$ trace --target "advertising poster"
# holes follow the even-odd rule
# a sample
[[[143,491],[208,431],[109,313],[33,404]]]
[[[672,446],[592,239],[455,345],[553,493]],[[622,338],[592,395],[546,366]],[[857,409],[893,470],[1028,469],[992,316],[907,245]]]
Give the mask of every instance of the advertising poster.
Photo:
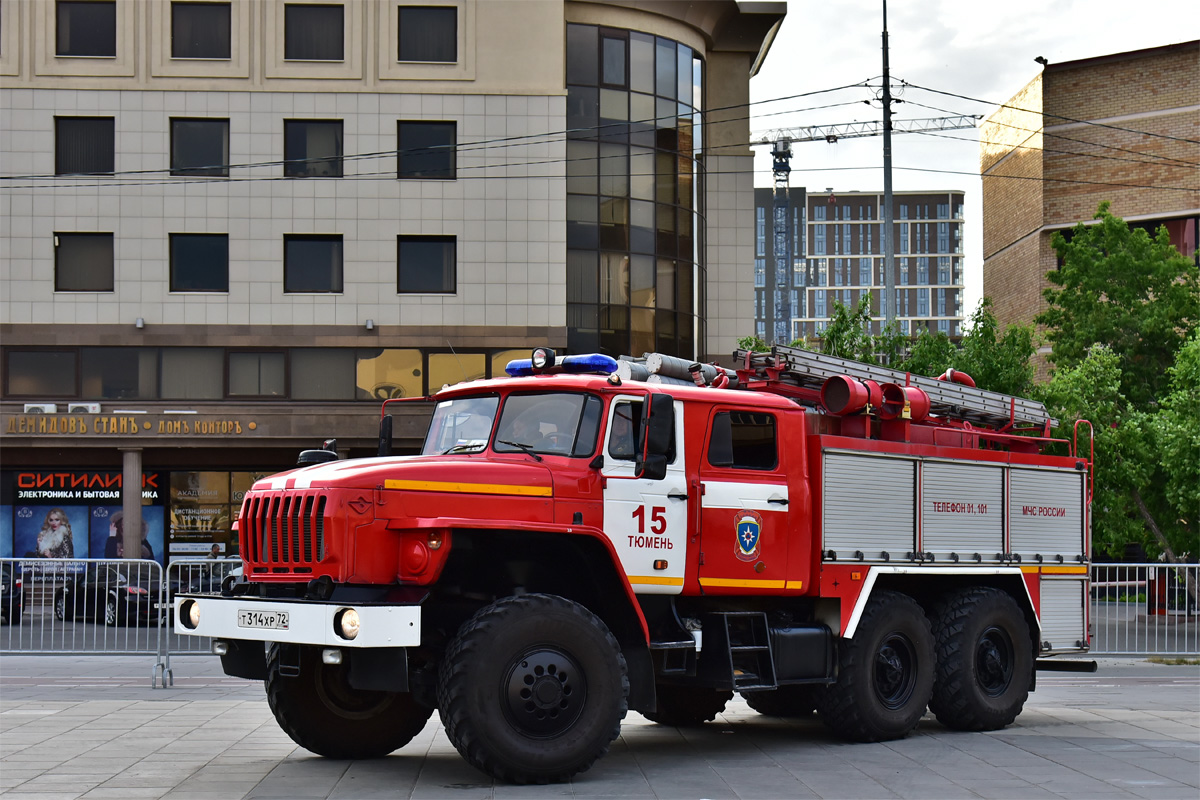
[[[0,506],[0,558],[13,558],[13,506],[6,504]]]
[[[172,472],[170,484],[171,504],[169,554],[171,558],[206,556],[217,558],[237,554],[237,544],[232,525],[247,487],[243,488],[246,473],[233,473],[225,471],[206,471],[202,472]]]
[[[123,509],[120,505],[95,507],[91,508],[89,541],[92,558],[124,558],[123,534],[124,530]],[[142,506],[142,550],[138,557],[163,562],[164,510],[163,506]]]
[[[8,530],[0,529],[1,544],[0,551],[17,558],[77,559],[106,557],[107,540],[114,525],[113,517],[122,510],[122,474],[118,471],[104,471],[64,468],[7,471],[0,476]],[[143,472],[141,490],[145,551],[161,562],[164,533],[165,473]]]

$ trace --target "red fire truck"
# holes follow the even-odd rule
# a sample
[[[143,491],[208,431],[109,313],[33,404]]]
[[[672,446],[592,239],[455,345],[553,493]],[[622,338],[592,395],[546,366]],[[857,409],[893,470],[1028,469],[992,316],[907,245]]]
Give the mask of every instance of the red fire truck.
[[[379,458],[340,460],[330,448],[302,453],[304,467],[260,480],[246,496],[238,524],[244,572],[215,594],[176,597],[176,633],[210,637],[227,674],[265,681],[269,704],[283,729],[303,748],[334,758],[379,757],[406,745],[437,709],[451,741],[471,764],[499,779],[522,783],[566,780],[604,756],[629,708],[667,726],[712,721],[737,691],[761,714],[820,717],[838,736],[861,742],[904,737],[929,709],[948,728],[977,731],[1002,728],[1019,715],[1039,669],[1095,667],[1046,657],[1087,652],[1090,448],[1049,437],[1053,422],[1039,403],[980,390],[961,372],[932,379],[786,347],[767,355],[737,351],[738,371],[658,357],[619,362],[602,355],[557,356],[544,348],[508,366],[509,378],[464,383],[439,391],[421,455],[390,456],[390,400],[384,407]]]

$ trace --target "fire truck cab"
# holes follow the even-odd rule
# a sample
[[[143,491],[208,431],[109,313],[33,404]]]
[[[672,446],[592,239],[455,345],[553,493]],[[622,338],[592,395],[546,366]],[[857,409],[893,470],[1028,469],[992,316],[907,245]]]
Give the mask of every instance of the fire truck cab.
[[[269,703],[283,729],[301,746],[328,757],[381,757],[405,745],[438,709],[449,738],[472,765],[500,779],[521,783],[565,780],[603,757],[629,708],[668,726],[702,724],[719,714],[736,691],[765,715],[819,716],[836,734],[857,742],[905,737],[929,709],[949,728],[993,731],[1014,721],[1050,656],[1088,651],[1089,460],[1075,443],[1049,439],[1052,422],[1038,403],[975,389],[961,374],[940,381],[785,348],[771,354],[735,353],[743,368],[732,371],[660,357],[621,363],[605,356],[558,356],[544,349],[509,365],[510,378],[463,383],[438,392],[423,450],[418,456],[388,456],[390,429],[385,403],[380,457],[351,460],[308,454],[314,464],[260,480],[247,495],[237,524],[245,572],[216,595],[177,596],[176,633],[210,637],[227,674],[265,681]]]

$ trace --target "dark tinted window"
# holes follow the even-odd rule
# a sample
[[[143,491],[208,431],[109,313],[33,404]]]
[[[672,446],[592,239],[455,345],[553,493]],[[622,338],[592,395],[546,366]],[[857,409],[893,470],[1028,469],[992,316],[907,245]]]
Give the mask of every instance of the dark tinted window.
[[[454,179],[456,175],[456,122],[429,122],[399,121],[398,126],[398,179]]]
[[[342,238],[338,235],[288,235],[284,237],[285,243],[285,260],[284,291],[290,293],[341,293],[343,285]]]
[[[285,60],[320,60],[339,61],[344,60],[344,11],[342,5],[304,5],[286,4],[285,9]]]
[[[169,347],[161,350],[161,399],[221,399],[224,394],[224,351],[220,348]]]
[[[171,6],[172,20],[172,57],[187,59],[229,59],[231,55],[231,3],[209,2],[173,2]]]
[[[454,236],[398,236],[398,293],[454,293],[456,289],[456,241]]]
[[[116,347],[83,348],[80,353],[82,380],[81,395],[87,399],[153,399],[157,397],[158,351],[152,348]]]
[[[55,117],[55,171],[57,175],[100,173],[113,173],[115,160],[114,117]]]
[[[228,292],[228,234],[170,234],[170,292]]]
[[[111,57],[116,55],[116,2],[88,2],[57,0],[56,54],[60,56],[88,56]]]
[[[773,415],[742,411],[718,412],[714,417],[710,439],[708,458],[710,465],[743,469],[772,469],[777,465],[775,424]]]
[[[228,162],[229,122],[225,119],[171,119],[171,171],[172,175],[219,176],[229,176]]]
[[[76,354],[72,351],[8,351],[6,394],[16,396],[59,397],[76,395]]]
[[[446,62],[453,63],[457,61],[457,9],[453,7],[400,6],[398,10],[399,28],[398,33],[399,45],[398,60],[404,62]]]
[[[283,396],[286,392],[286,358],[284,352],[230,352],[229,357],[229,388],[228,392],[230,396]]]
[[[55,233],[55,291],[112,292],[114,287],[113,233]]]
[[[330,349],[298,349],[291,351],[291,395],[292,399],[327,400],[355,400],[355,381],[356,352],[351,349]]]
[[[343,123],[339,120],[285,120],[284,156],[286,161],[284,172],[287,177],[342,177],[343,137]]]

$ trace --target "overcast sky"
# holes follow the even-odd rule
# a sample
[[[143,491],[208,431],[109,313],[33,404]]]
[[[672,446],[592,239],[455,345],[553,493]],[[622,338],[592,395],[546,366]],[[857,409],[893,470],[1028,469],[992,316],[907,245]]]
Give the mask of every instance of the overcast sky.
[[[902,82],[989,101],[971,102],[910,88],[894,93],[907,102],[894,106],[894,119],[937,117],[953,114],[989,114],[1040,73],[1037,55],[1056,63],[1197,39],[1199,28],[1194,0],[1143,0],[1137,3],[1114,0],[1048,0],[1038,3],[961,0],[893,0],[887,5],[892,86]],[[752,133],[777,128],[882,119],[878,102],[796,112],[800,109],[870,98],[870,90],[859,88],[777,102],[762,101],[857,83],[881,76],[882,0],[788,0],[788,14],[758,76],[751,80]],[[915,134],[893,134],[893,190],[957,189],[966,192],[964,253],[966,259],[964,316],[969,316],[982,296],[982,246],[978,135],[970,129],[944,133],[952,139]],[[791,185],[814,191],[882,191],[882,137],[866,137],[833,143],[815,142],[793,144]],[[756,160],[755,186],[771,187],[769,148],[763,147]],[[912,171],[904,167],[960,171],[965,175]]]

